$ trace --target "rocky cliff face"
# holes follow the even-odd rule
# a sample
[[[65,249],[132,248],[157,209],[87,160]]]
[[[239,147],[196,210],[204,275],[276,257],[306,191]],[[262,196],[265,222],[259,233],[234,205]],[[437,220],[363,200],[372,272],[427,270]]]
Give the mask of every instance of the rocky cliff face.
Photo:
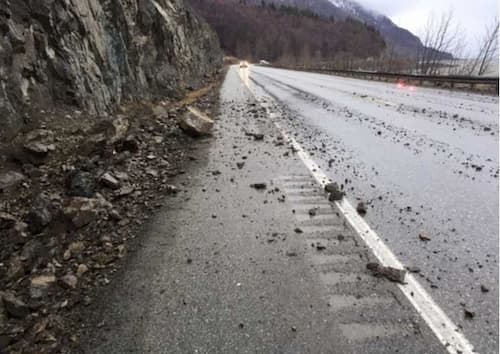
[[[181,0],[0,0],[0,140],[10,137],[29,121],[37,118],[34,109],[63,105],[71,105],[98,115],[109,113],[124,100],[165,97],[185,88],[198,86],[203,78],[211,75],[218,70],[223,60],[217,38],[208,25],[194,16]]]

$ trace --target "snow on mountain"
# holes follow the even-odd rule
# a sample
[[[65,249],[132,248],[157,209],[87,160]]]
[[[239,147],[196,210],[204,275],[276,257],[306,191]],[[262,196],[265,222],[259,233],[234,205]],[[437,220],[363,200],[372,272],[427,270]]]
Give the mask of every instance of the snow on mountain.
[[[365,18],[369,16],[377,18],[384,16],[372,9],[369,9],[353,1],[349,0],[329,0],[333,5],[350,15],[357,18]]]
[[[388,48],[398,54],[406,56],[415,56],[423,47],[420,39],[409,31],[396,25],[386,16],[373,9],[369,9],[361,5],[354,0],[327,0],[337,11],[341,11],[344,15],[356,18],[373,27],[376,29],[382,34],[386,41]],[[448,57],[448,53],[442,53],[443,57]],[[315,0],[321,2],[325,0]],[[296,0],[299,2],[304,0]]]

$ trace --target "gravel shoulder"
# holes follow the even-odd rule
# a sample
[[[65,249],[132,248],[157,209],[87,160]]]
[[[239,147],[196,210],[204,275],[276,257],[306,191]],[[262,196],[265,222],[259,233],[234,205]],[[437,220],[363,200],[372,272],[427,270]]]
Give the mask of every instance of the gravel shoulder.
[[[69,348],[79,341],[83,309],[92,304],[98,296],[95,292],[112,284],[128,258],[129,248],[140,238],[148,221],[179,188],[170,182],[176,176],[184,173],[183,168],[192,159],[191,150],[194,139],[179,129],[178,122],[189,104],[211,115],[216,115],[219,83],[222,77],[207,81],[207,86],[191,92],[181,101],[167,99],[156,102],[141,102],[122,106],[116,114],[106,117],[89,116],[80,111],[65,107],[39,112],[38,126],[32,126],[12,141],[0,144],[0,352],[21,353],[72,352]]]

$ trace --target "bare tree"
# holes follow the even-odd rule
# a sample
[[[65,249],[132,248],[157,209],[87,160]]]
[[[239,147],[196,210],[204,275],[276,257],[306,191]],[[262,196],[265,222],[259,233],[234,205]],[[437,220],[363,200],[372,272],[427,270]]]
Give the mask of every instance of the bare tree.
[[[495,18],[490,24],[485,27],[484,35],[476,40],[479,45],[477,52],[471,55],[465,56],[470,59],[464,62],[460,69],[459,74],[470,75],[484,75],[491,64],[498,56],[498,43],[499,21],[498,17]]]
[[[397,72],[401,70],[401,69],[398,64],[398,60],[400,60],[400,58],[398,58],[397,52],[394,44],[390,43],[386,47],[384,51],[380,57],[382,59],[380,63],[381,67],[381,71],[386,72]]]
[[[474,60],[473,69],[475,73],[477,67],[477,75],[484,75],[488,68],[491,63],[498,54],[498,43],[499,23],[499,19],[497,16],[491,24],[486,26],[484,35],[480,43],[481,43],[479,51],[477,56]]]
[[[457,47],[461,45],[461,40],[460,33],[462,33],[460,27],[454,20],[454,14],[451,9],[437,17],[433,14],[430,16],[424,29],[423,37],[423,47],[418,57],[417,70],[423,74],[434,75],[439,72],[440,62],[447,52],[451,54],[457,51]]]
[[[460,29],[457,35],[455,40],[454,49],[452,52],[453,58],[449,61],[448,70],[445,72],[449,75],[462,75],[467,74],[467,58],[470,58],[470,53],[467,47],[467,39],[466,32]]]

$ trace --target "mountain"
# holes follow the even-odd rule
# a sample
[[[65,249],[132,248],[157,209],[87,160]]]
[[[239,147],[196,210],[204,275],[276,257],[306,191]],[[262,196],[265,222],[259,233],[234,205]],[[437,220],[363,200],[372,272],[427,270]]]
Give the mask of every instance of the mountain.
[[[413,56],[423,49],[423,45],[418,37],[413,34],[409,31],[396,25],[387,17],[372,10],[366,8],[352,0],[325,0],[343,12],[345,15],[354,17],[375,28],[382,34],[388,45],[388,49],[402,56]]]
[[[318,15],[310,10],[282,4],[278,6],[271,2],[252,0],[189,0],[190,5],[213,27],[219,37],[221,45],[225,53],[239,57],[256,60],[263,59],[289,65],[309,64],[313,61],[318,62],[323,61],[334,62],[340,67],[347,67],[352,60],[379,56],[386,47],[385,41],[379,33],[371,27],[358,20],[345,17],[326,18]]]
[[[247,0],[254,3],[260,3],[264,1],[271,2],[278,6],[282,5],[291,6],[307,10],[326,18],[332,17],[338,19],[355,18],[374,28],[381,33],[385,40],[387,45],[387,49],[402,57],[414,57],[425,48],[420,39],[409,31],[394,24],[388,17],[373,10],[364,7],[353,0]],[[448,53],[440,53],[441,59],[450,59],[453,57]]]

